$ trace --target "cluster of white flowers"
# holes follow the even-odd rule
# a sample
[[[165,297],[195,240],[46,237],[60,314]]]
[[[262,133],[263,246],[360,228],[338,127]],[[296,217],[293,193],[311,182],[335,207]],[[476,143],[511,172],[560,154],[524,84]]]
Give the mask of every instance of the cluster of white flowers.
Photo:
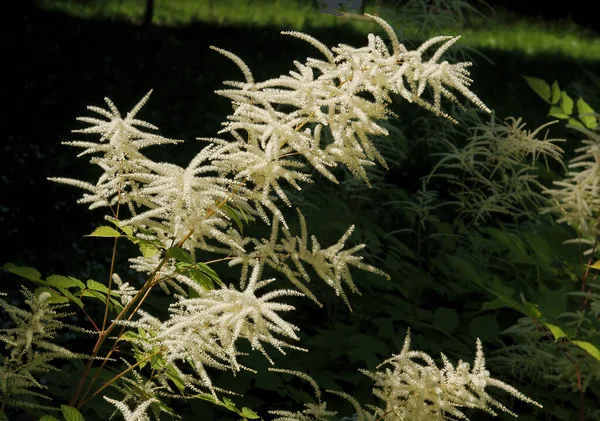
[[[540,407],[540,404],[528,398],[511,386],[491,377],[485,366],[485,361],[481,342],[477,340],[476,355],[472,370],[469,363],[461,361],[454,367],[442,353],[443,368],[438,368],[433,359],[423,351],[410,351],[410,332],[408,332],[401,352],[382,363],[379,367],[387,366],[385,370],[373,372],[362,371],[375,381],[373,393],[385,403],[384,408],[377,408],[375,412],[376,417],[388,413],[387,421],[404,421],[421,420],[442,421],[448,419],[468,419],[459,408],[472,408],[482,410],[492,415],[497,415],[493,407],[517,416],[488,394],[485,389],[488,386],[500,388],[517,398]],[[417,361],[422,360],[425,364]]]
[[[165,262],[161,253],[132,259],[132,268],[152,275],[151,285],[170,281],[178,295],[165,322],[140,309],[136,319],[117,322],[141,333],[124,336],[144,358],[160,353],[165,373],[155,373],[154,378],[164,386],[176,379],[195,392],[216,391],[206,367],[235,372],[244,368],[238,361],[237,341],[245,339],[269,359],[264,343],[284,352],[284,348],[301,349],[289,342],[298,340],[297,328],[279,315],[294,308],[272,300],[286,296],[306,296],[318,301],[308,288],[309,275],[303,265],[307,264],[349,304],[342,284],[357,293],[350,274],[350,266],[384,275],[382,271],[363,263],[356,254],[364,245],[345,248],[353,226],[335,244],[324,248],[313,235],[309,250],[306,224],[299,210],[301,234],[293,237],[276,201],[292,206],[281,182],[297,189],[312,179],[310,171],[301,171],[309,165],[333,182],[339,182],[330,170],[341,164],[368,183],[365,167],[385,162],[368,136],[389,134],[376,120],[388,117],[392,92],[447,119],[442,107],[442,97],[459,104],[452,88],[489,113],[488,109],[469,88],[468,63],[450,64],[440,58],[459,37],[434,37],[412,52],[400,43],[393,29],[380,18],[372,16],[391,38],[391,52],[380,37],[370,34],[367,46],[359,48],[343,45],[330,49],[309,35],[293,32],[286,33],[311,43],[324,55],[325,60],[309,59],[305,63],[295,62],[297,71],[258,84],[249,69],[235,54],[214,48],[237,63],[245,78],[245,82],[225,82],[230,87],[216,92],[232,100],[234,110],[220,133],[230,133],[232,140],[204,139],[210,143],[184,168],[173,164],[153,162],[139,151],[146,146],[179,142],[140,130],[156,128],[134,117],[149,97],[149,93],[123,118],[108,98],[109,111],[96,107],[88,108],[108,119],[80,118],[92,126],[78,132],[101,134],[100,142],[77,141],[65,143],[86,149],[81,154],[101,154],[91,159],[105,171],[96,184],[58,177],[51,180],[80,187],[87,191],[79,202],[90,203],[90,208],[109,206],[115,218],[121,218],[121,227],[146,240],[149,232],[166,250],[176,243],[193,256],[197,250],[227,256],[231,265],[242,265],[240,289],[229,285],[211,291],[178,272],[173,261]],[[482,363],[476,363],[477,373],[467,375],[463,364],[456,373],[448,366],[441,372],[435,371],[428,356],[408,352],[408,339],[402,354],[388,361],[396,365],[395,371],[373,375],[377,383],[376,394],[390,401],[410,398],[418,389],[439,404],[439,408],[457,414],[456,403],[485,408],[496,403],[481,391],[486,384],[502,385],[484,375]],[[273,229],[269,239],[248,238],[233,226],[237,216],[258,216]],[[274,280],[260,280],[265,265],[282,273],[299,290],[273,289],[259,296],[256,292]],[[127,419],[145,419],[145,410],[155,401],[148,399],[133,412],[123,403],[108,398]],[[123,304],[131,304],[138,291],[115,277]],[[426,368],[404,364],[419,355],[429,363]],[[411,403],[396,410],[408,414],[420,410]],[[477,399],[461,391],[467,383],[475,388]],[[131,215],[124,219],[118,208],[126,203]],[[323,145],[322,134],[327,129],[333,141]],[[424,99],[427,87],[433,92],[433,100]],[[429,48],[442,44],[427,60]],[[414,405],[425,405],[425,398],[416,398]],[[181,368],[193,366],[195,377]]]
[[[543,212],[552,212],[560,216],[557,222],[568,224],[577,230],[579,238],[571,241],[589,246],[584,254],[591,254],[595,248],[600,231],[600,130],[593,130],[577,127],[573,127],[585,134],[587,138],[582,140],[583,146],[574,150],[579,154],[568,163],[569,170],[564,181],[554,181],[554,188],[545,191],[553,201],[553,206],[547,208]]]

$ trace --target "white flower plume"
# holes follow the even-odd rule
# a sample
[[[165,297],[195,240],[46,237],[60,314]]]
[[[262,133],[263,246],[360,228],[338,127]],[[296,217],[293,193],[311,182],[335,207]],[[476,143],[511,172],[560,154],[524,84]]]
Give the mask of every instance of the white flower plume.
[[[491,377],[485,366],[485,360],[481,343],[478,339],[475,361],[472,370],[468,363],[460,361],[455,368],[442,353],[443,368],[438,368],[433,359],[424,352],[410,350],[410,332],[409,330],[400,354],[394,356],[380,364],[379,368],[385,366],[385,370],[370,372],[363,370],[361,371],[375,381],[373,393],[385,403],[385,407],[377,409],[376,415],[387,413],[386,420],[395,421],[424,420],[446,420],[449,415],[457,419],[468,419],[459,408],[463,407],[480,409],[492,415],[497,415],[493,408],[497,408],[514,416],[517,416],[488,394],[484,388],[491,386],[500,388],[522,401],[541,407],[540,404],[530,399],[511,386]]]

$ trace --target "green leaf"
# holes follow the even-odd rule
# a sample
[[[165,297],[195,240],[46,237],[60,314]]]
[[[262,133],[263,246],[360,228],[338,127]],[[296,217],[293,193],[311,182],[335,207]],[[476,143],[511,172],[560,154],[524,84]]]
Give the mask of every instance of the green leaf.
[[[222,208],[228,215],[231,219],[233,219],[237,226],[241,234],[242,232],[243,234],[243,225],[236,211],[228,205],[224,204]]]
[[[9,421],[8,417],[6,415],[3,411],[0,411],[0,421]],[[59,421],[52,417],[48,416],[45,416],[41,418],[40,421],[55,421],[53,420]],[[49,419],[43,419],[47,417],[51,418]]]
[[[182,394],[184,391],[185,387],[185,383],[184,381],[179,375],[172,364],[171,364],[167,366],[166,367],[166,373],[169,378],[175,385],[180,391]]]
[[[568,119],[569,115],[564,113],[561,107],[560,107],[556,105],[552,105],[547,115],[551,117],[554,117],[560,119]]]
[[[563,112],[568,115],[571,115],[573,111],[574,103],[573,101],[568,94],[564,91],[561,94],[560,102],[560,106]]]
[[[139,240],[139,245],[140,253],[141,251],[143,257],[147,258],[151,257],[155,255],[159,252],[159,250],[151,241],[145,240]]]
[[[179,247],[172,247],[168,249],[166,253],[169,257],[173,258],[178,261],[186,263],[193,264],[195,263],[190,254],[190,253],[183,249]]]
[[[547,82],[540,78],[528,77],[524,76],[524,77],[528,84],[542,99],[548,103],[550,103],[551,95],[551,89]]]
[[[244,417],[250,419],[259,419],[260,417],[260,416],[250,409],[246,407],[243,407],[241,412]]]
[[[498,298],[488,302],[483,303],[480,309],[480,312],[499,309],[502,308],[509,307],[507,303],[506,303],[502,300]]]
[[[84,421],[84,417],[83,416],[76,408],[64,405],[61,405],[61,411],[66,421]]]
[[[107,294],[108,294],[108,288],[103,284],[94,280],[90,279],[86,283],[88,289],[95,291],[101,292]]]
[[[38,420],[41,421],[60,421],[60,420],[52,416],[48,415],[44,415]],[[4,421],[4,420],[8,421],[8,418],[2,418],[0,415],[0,421]]]
[[[559,101],[561,92],[557,81],[555,81],[552,86],[551,91],[551,96],[550,100],[551,104],[557,104]]]
[[[597,261],[593,264],[591,265],[587,265],[591,268],[598,269],[600,270],[600,260]]]
[[[433,325],[437,328],[446,333],[450,333],[454,331],[459,326],[460,320],[455,310],[448,308],[438,308],[434,313],[433,321]]]
[[[52,275],[46,278],[46,283],[51,286],[63,289],[64,288],[79,287],[77,288],[83,289],[85,288],[85,284],[79,280],[75,278],[58,275]]]
[[[27,279],[39,284],[46,284],[41,278],[41,274],[35,269],[30,267],[20,266],[15,265],[11,263],[6,263],[3,267],[3,269],[9,272]]]
[[[572,125],[573,126],[581,128],[585,128],[583,124],[579,121],[573,118],[570,118],[568,122],[568,124]]]
[[[124,227],[119,227],[128,237],[132,237],[133,235],[133,228],[130,226],[122,226]]]
[[[600,361],[600,351],[597,347],[592,344],[588,342],[576,340],[572,340],[571,342],[577,346],[585,350],[586,351],[593,357]]]
[[[541,312],[538,310],[538,306],[525,300],[523,300],[524,309],[526,315],[533,318],[538,319],[542,316]]]
[[[197,283],[201,286],[207,290],[214,290],[215,286],[210,277],[206,275],[202,270],[192,267],[188,269],[183,273],[186,275]]]
[[[85,236],[94,237],[120,237],[121,233],[117,230],[111,227],[107,226],[102,226],[97,228],[90,234]]]
[[[588,129],[592,129],[596,128],[598,124],[597,119],[594,115],[584,115],[587,114],[593,114],[595,111],[580,97],[577,102],[577,109],[579,114],[579,118]]]
[[[77,304],[78,307],[83,308],[84,308],[84,304],[83,303],[79,298],[75,296],[69,291],[65,289],[61,289],[61,293],[71,301]]]
[[[195,264],[195,266],[204,273],[211,278],[212,281],[216,283],[220,286],[224,285],[218,274],[211,268],[206,264],[202,262],[199,262]]]
[[[567,334],[559,327],[548,323],[542,322],[544,326],[550,330],[553,335],[555,339],[555,341],[557,341],[562,338],[568,338]]]

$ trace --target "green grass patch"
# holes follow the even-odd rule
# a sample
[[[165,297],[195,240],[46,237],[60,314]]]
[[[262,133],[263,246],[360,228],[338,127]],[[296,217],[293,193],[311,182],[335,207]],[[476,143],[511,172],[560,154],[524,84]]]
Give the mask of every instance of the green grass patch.
[[[320,12],[310,1],[276,0],[258,2],[250,0],[155,0],[154,24],[158,26],[175,27],[201,22],[222,26],[278,27],[293,30],[303,30],[308,27],[333,28],[344,26],[356,31],[366,33],[373,31],[375,27],[373,23],[349,17],[338,17]],[[443,35],[463,34],[462,42],[466,47],[518,52],[532,56],[540,54],[557,54],[569,59],[600,60],[600,37],[595,33],[582,27],[571,21],[544,21],[540,19],[520,17],[505,11],[499,10],[486,20],[481,17],[474,17],[469,28],[442,27]],[[63,12],[77,18],[123,20],[139,24],[144,13],[145,2],[140,0],[107,0],[100,2],[81,0],[40,0],[39,4],[43,9]],[[422,39],[442,34],[438,24],[434,29],[422,29],[421,20],[417,19],[411,22],[410,17],[392,3],[382,2],[382,6],[376,9],[371,3],[366,7],[367,12],[378,13],[397,28],[403,36]],[[431,14],[432,22],[437,18]]]

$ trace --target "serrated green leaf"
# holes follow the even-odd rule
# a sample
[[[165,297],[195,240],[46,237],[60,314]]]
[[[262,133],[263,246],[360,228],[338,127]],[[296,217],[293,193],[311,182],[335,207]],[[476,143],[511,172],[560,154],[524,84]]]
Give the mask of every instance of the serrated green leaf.
[[[193,264],[195,263],[191,256],[189,252],[179,247],[172,247],[168,249],[166,253],[169,257],[173,258],[178,261],[186,263]]]
[[[105,303],[106,301],[106,295],[101,293],[97,291],[87,289],[83,291],[81,296],[84,297],[90,297],[95,298]]]
[[[576,340],[572,340],[571,342],[582,349],[586,351],[593,357],[599,361],[600,361],[600,351],[597,347],[592,344],[588,342]]]
[[[46,284],[41,278],[41,274],[35,269],[30,267],[20,266],[15,265],[11,263],[6,263],[3,267],[3,269],[9,272],[27,279],[39,284]]]
[[[85,284],[79,280],[73,277],[69,277],[58,275],[52,275],[46,278],[46,283],[51,286],[59,288],[68,288],[77,287],[81,289],[85,288]]]
[[[108,288],[103,284],[94,280],[90,279],[91,280],[87,280],[86,285],[90,290],[101,292],[107,294],[108,294]]]
[[[557,104],[559,101],[561,92],[557,81],[555,81],[552,86],[551,89],[551,96],[550,100],[551,104]]]
[[[97,228],[90,234],[85,236],[92,237],[112,237],[112,238],[121,236],[121,233],[117,230],[109,226],[102,226]]]
[[[551,95],[551,89],[547,82],[539,78],[529,77],[523,76],[528,84],[542,99],[548,103],[550,103]]]
[[[558,105],[555,105],[551,106],[549,111],[547,115],[551,117],[554,117],[560,119],[567,119],[571,116],[569,115],[564,113],[560,106],[556,106]]]
[[[61,411],[66,421],[85,421],[83,416],[76,408],[64,405],[61,405]]]
[[[579,115],[579,118],[586,128],[591,129],[596,128],[598,124],[597,119],[593,114],[596,112],[580,97],[577,102],[577,107]]]
[[[550,330],[554,337],[555,341],[557,341],[562,338],[568,338],[567,334],[559,327],[555,325],[543,322],[543,325]]]
[[[573,111],[574,103],[573,101],[568,94],[564,91],[562,91],[561,94],[560,102],[560,106],[563,112],[567,115],[571,115]]]
[[[243,407],[241,411],[243,416],[248,419],[259,419],[260,417],[260,416],[250,409],[246,407]]]

